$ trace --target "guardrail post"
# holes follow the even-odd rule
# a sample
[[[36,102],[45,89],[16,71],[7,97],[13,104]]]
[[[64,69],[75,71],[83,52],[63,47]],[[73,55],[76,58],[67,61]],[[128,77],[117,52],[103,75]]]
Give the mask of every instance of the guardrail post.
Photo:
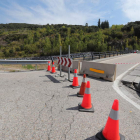
[[[118,55],[118,50],[117,52],[117,57]]]
[[[109,58],[110,56],[110,51],[109,53]]]
[[[53,62],[53,56],[51,56],[52,64]]]
[[[100,52],[99,54],[99,60],[100,58]]]
[[[35,69],[36,71],[37,69],[37,63]]]
[[[105,53],[105,59],[106,57],[106,51]]]
[[[83,53],[83,60],[85,60],[85,57]]]
[[[92,57],[92,61],[94,58],[94,54],[95,53],[91,52]]]

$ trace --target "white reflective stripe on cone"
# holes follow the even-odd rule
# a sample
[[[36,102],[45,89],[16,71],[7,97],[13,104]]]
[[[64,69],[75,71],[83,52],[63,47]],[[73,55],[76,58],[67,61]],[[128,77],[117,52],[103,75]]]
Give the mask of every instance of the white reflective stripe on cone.
[[[74,77],[77,77],[77,73],[74,73]]]
[[[118,111],[111,109],[109,116],[111,119],[115,120],[119,120],[119,111]]]
[[[90,88],[86,88],[85,93],[86,94],[90,94]]]
[[[86,83],[85,79],[84,77],[82,82],[85,83]]]

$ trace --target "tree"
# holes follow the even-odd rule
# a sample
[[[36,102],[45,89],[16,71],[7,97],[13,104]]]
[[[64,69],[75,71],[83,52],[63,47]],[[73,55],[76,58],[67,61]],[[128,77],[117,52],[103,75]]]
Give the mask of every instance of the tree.
[[[124,47],[128,48],[128,39],[126,39],[126,46]]]
[[[98,21],[98,27],[100,28],[101,27],[100,22],[100,18]]]
[[[90,51],[97,51],[97,48],[96,48],[94,40],[90,40],[87,45],[87,50]]]
[[[129,51],[130,50],[133,50],[133,48],[131,44],[130,46],[128,46]]]
[[[109,22],[105,20],[105,21],[101,23],[101,27],[102,29],[109,28]]]
[[[39,30],[38,32],[37,30],[34,34],[34,42],[39,40],[40,36]]]
[[[68,38],[70,38],[71,28],[69,28],[71,27],[67,28],[67,34]]]
[[[88,27],[88,23],[86,23],[85,26]]]
[[[45,37],[45,40],[43,42],[43,47],[44,53],[48,55],[49,54],[51,53],[51,43],[49,37]]]
[[[134,35],[134,29],[132,25],[130,33],[132,35]]]
[[[60,46],[62,46],[61,39],[61,35],[59,34],[57,34],[55,38],[55,46],[53,46],[53,49],[56,55],[57,54],[59,53]]]

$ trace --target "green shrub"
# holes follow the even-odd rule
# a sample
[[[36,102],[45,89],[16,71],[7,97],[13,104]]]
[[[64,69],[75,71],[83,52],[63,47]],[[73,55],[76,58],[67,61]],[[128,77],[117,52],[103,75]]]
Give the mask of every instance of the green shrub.
[[[23,68],[30,69],[34,69],[36,68],[31,65],[31,64],[27,64],[29,65],[22,66]]]

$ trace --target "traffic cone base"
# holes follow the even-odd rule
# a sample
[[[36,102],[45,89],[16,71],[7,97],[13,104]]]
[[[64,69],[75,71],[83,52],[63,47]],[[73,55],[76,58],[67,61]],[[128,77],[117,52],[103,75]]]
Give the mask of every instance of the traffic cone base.
[[[72,89],[79,88],[80,88],[79,84],[78,86],[76,86],[70,85],[70,87],[74,88]]]
[[[56,74],[58,72],[51,72],[52,74]]]
[[[57,72],[52,73],[51,71],[52,74],[57,74]]]
[[[52,74],[56,74],[58,72],[54,71],[56,72],[51,72]]]
[[[103,135],[102,133],[103,129],[102,130],[98,132],[95,136],[96,139],[99,140],[107,140]],[[121,134],[119,132],[120,140],[125,140],[125,137]]]
[[[91,103],[92,107],[88,109],[82,107],[80,103],[78,105],[78,110],[82,112],[94,112],[93,103],[92,105]]]
[[[78,93],[80,92],[77,92],[77,97],[82,97],[85,96]]]

